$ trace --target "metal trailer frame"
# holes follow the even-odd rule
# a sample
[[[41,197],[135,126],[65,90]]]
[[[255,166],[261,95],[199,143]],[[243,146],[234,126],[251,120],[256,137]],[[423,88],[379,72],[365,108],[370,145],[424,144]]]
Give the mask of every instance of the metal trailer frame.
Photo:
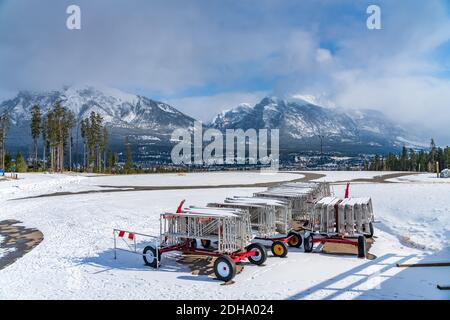
[[[256,231],[257,236],[264,237],[269,237],[277,234],[276,225],[276,211],[274,206],[261,203],[253,203],[230,198],[226,198],[221,206],[231,208],[240,208],[245,210],[249,212],[250,219],[251,225],[252,230]]]
[[[171,236],[173,243],[179,243],[178,234],[181,232],[184,238],[199,240],[208,240],[211,242],[217,242],[217,251],[223,253],[231,253],[246,247],[251,242],[252,238],[250,223],[250,218],[248,212],[239,209],[200,207],[191,206],[185,209],[174,218],[164,219],[165,214],[160,215],[163,219],[159,220],[162,222],[161,235],[167,239],[166,241],[169,245]]]
[[[280,200],[267,198],[257,197],[234,196],[225,200],[226,202],[230,201],[237,202],[237,201],[242,202],[254,203],[257,204],[270,206],[274,207],[275,211],[275,217],[276,231],[281,234],[287,234],[292,228],[292,211],[290,207],[288,202]]]
[[[232,208],[238,208],[243,209],[250,213],[252,224],[252,229],[255,230],[255,239],[258,240],[272,241],[271,250],[274,256],[281,257],[285,257],[288,252],[287,244],[292,247],[300,247],[302,243],[302,239],[301,235],[294,231],[288,230],[287,219],[290,212],[290,209],[287,203],[272,199],[266,198],[240,197],[235,197],[231,198],[226,198],[224,202],[216,203],[209,203],[207,207]],[[284,220],[283,230],[286,233],[280,234],[277,228],[277,210],[281,212]]]
[[[310,217],[310,213],[315,203],[322,198],[330,195],[329,183],[294,183],[287,183],[274,187],[272,187],[265,191],[254,193],[253,197],[259,197],[276,199],[288,202],[292,212],[292,216],[293,220],[298,221],[305,224],[309,223]]]
[[[227,210],[207,207],[203,208],[194,207],[172,212],[167,212],[160,215],[160,244],[156,246],[147,246],[143,251],[145,264],[158,269],[161,255],[168,252],[177,251],[186,254],[193,254],[213,257],[217,258],[214,264],[214,273],[219,280],[230,281],[236,275],[236,264],[245,259],[256,265],[260,265],[264,263],[267,257],[266,248],[259,244],[250,242],[248,213],[241,210]],[[197,248],[197,240],[217,242],[217,248]]]
[[[334,243],[349,244],[358,247],[358,257],[365,258],[365,237],[373,237],[373,210],[371,198],[367,197],[363,198],[346,198],[342,199],[337,197],[325,197],[315,203],[310,219],[311,232],[305,238],[305,244],[304,246],[305,252],[312,252],[315,243]]]

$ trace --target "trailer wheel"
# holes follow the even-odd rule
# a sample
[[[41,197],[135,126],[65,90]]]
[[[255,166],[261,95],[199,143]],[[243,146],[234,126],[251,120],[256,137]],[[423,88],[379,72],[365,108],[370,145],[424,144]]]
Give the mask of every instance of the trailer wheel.
[[[363,236],[359,236],[358,239],[358,257],[361,258],[365,258],[365,246],[366,248],[365,237]]]
[[[373,223],[371,222],[369,222],[369,233],[364,235],[366,236],[364,237],[368,238],[372,238],[374,234],[374,230]]]
[[[201,239],[201,243],[202,247],[206,249],[210,248],[211,244],[211,241],[206,239]]]
[[[302,238],[300,234],[292,231],[288,233],[288,237],[292,236],[292,237],[288,242],[288,244],[289,246],[299,248],[302,244]]]
[[[267,257],[267,251],[265,247],[261,244],[257,243],[252,243],[247,247],[247,251],[256,251],[258,255],[248,257],[248,260],[253,264],[257,265],[261,265],[266,261]]]
[[[153,268],[157,268],[159,267],[159,263],[161,259],[161,254],[158,249],[158,259],[156,258],[157,256],[157,249],[151,246],[146,246],[143,251],[143,258],[145,265],[149,266]]]
[[[304,251],[309,253],[313,251],[313,236],[311,233],[310,235],[304,238]]]
[[[274,256],[282,258],[287,256],[288,250],[288,249],[285,243],[281,241],[275,241],[272,243],[271,250]]]
[[[234,261],[228,256],[220,256],[215,260],[214,267],[214,272],[217,279],[221,280],[226,282],[232,280],[236,274],[236,265]]]

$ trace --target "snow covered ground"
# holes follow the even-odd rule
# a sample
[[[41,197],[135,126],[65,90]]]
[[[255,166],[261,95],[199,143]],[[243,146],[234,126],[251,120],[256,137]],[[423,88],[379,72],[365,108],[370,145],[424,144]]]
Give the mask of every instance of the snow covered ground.
[[[76,299],[272,299],[450,299],[449,292],[436,289],[436,284],[446,284],[450,281],[448,268],[396,268],[395,263],[422,261],[450,261],[450,184],[430,184],[419,181],[387,184],[361,183],[351,186],[351,196],[370,195],[373,199],[376,218],[375,231],[377,238],[370,252],[378,257],[374,260],[359,259],[352,256],[340,256],[317,253],[307,254],[301,249],[290,249],[288,257],[284,259],[269,257],[265,266],[258,267],[244,262],[244,270],[236,276],[234,285],[221,286],[221,282],[207,276],[192,275],[188,267],[177,262],[174,254],[164,257],[160,269],[154,270],[144,265],[140,256],[119,252],[117,261],[113,259],[113,247],[112,229],[116,227],[156,235],[159,227],[159,215],[162,211],[175,209],[181,199],[187,199],[186,205],[203,205],[211,201],[219,201],[231,195],[249,195],[264,188],[253,187],[155,191],[143,191],[83,194],[15,200],[27,196],[63,191],[91,190],[101,185],[178,185],[184,181],[185,185],[249,184],[270,179],[257,173],[228,172],[224,173],[197,173],[186,176],[168,175],[91,177],[67,175],[24,175],[22,180],[0,182],[0,220],[13,219],[22,221],[25,226],[37,228],[44,233],[44,240],[37,247],[15,262],[0,271],[0,299]],[[367,178],[367,172],[324,172],[330,180],[337,181],[353,178]],[[293,173],[270,181],[289,180],[302,177]],[[344,194],[344,185],[333,186],[336,195]]]
[[[188,186],[203,185],[207,186],[218,185],[237,185],[244,184],[264,183],[299,179],[304,176],[300,174],[290,173],[264,174],[257,172],[243,172],[212,172],[196,173],[174,174],[137,175],[119,176],[98,176],[90,178],[88,183],[97,185],[120,186]]]
[[[176,187],[185,186],[204,186],[227,185],[251,185],[257,183],[267,183],[292,180],[301,178],[305,175],[298,173],[289,173],[263,174],[258,171],[253,172],[212,172],[179,174],[119,175],[71,174],[55,174],[25,173],[19,174],[19,179],[0,180],[0,199],[20,198],[58,192],[75,192],[89,190],[100,190],[109,187],[146,186],[158,187],[165,186],[172,186]]]
[[[13,248],[7,248],[3,247],[5,242],[5,238],[4,237],[0,235],[0,259],[8,253],[14,250]]]
[[[317,181],[334,182],[351,180],[356,179],[372,179],[376,177],[382,176],[399,172],[391,172],[369,171],[309,171],[313,173],[324,174],[327,176],[317,179]]]
[[[417,174],[404,176],[396,178],[388,179],[388,181],[395,182],[407,182],[405,183],[412,182],[435,183],[439,183],[450,184],[450,178],[438,178],[436,174],[429,173],[425,173],[423,174]]]

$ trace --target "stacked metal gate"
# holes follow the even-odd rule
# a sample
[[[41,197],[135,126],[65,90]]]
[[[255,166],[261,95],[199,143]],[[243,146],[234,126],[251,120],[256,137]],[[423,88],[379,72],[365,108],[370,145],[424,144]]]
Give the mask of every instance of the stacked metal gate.
[[[348,198],[342,199],[335,197],[325,197],[318,201],[315,205],[310,218],[310,224],[313,231],[330,234],[333,233],[339,234],[345,236],[353,237],[359,235],[372,235],[373,233],[372,225],[373,219],[373,210],[371,198]]]
[[[207,208],[188,208],[179,213],[165,213],[161,215],[161,234],[163,241],[162,245],[173,245],[182,243],[184,239],[199,240],[209,240],[217,243],[218,246],[217,251],[223,253],[231,253],[241,250],[250,243],[251,235],[249,225],[248,213],[238,210],[226,210]]]
[[[310,212],[316,202],[323,197],[330,196],[330,189],[328,183],[286,183],[279,186],[270,188],[266,191],[254,193],[254,197],[259,197],[276,199],[287,202],[290,207],[293,220],[302,221],[309,221]]]

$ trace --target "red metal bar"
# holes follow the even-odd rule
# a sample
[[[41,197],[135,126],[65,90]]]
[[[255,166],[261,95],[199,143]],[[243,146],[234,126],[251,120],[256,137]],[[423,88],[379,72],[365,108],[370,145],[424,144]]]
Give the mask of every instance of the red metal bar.
[[[183,249],[184,248],[188,246],[185,244],[177,244],[179,245],[175,245],[163,247],[162,246],[159,250],[159,252],[162,253],[173,251],[182,251]]]
[[[180,203],[177,209],[176,213],[181,213],[183,205],[184,205],[185,201],[185,199],[183,199]]]
[[[242,252],[240,253],[230,255],[230,256],[236,264],[237,263],[243,260],[248,258],[249,257],[258,255],[258,252],[253,250],[253,251]]]
[[[192,248],[185,244],[181,245],[176,245],[165,247],[160,248],[160,253],[164,253],[174,251],[179,251],[186,254],[198,254],[208,256],[217,257],[223,255],[223,254],[214,251],[203,249]],[[235,253],[229,255],[236,263],[248,258],[248,257],[255,256],[259,253],[256,251],[248,251]]]

